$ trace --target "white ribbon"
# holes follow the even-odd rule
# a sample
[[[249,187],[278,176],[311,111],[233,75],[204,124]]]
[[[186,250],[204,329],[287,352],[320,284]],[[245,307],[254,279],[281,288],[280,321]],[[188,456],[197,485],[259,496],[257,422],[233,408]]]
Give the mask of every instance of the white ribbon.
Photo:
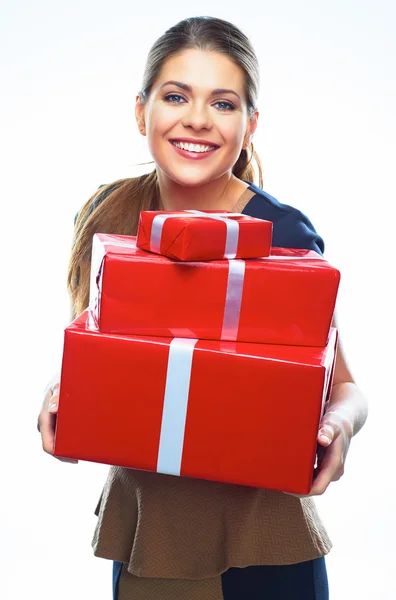
[[[220,339],[228,341],[236,341],[238,333],[240,315],[245,273],[245,261],[241,260],[229,260],[229,266],[227,287],[222,330]]]
[[[157,472],[174,475],[180,475],[183,449],[190,383],[194,347],[198,340],[192,339],[174,338],[170,344],[165,388],[159,447],[157,463]]]
[[[233,217],[247,216],[240,213],[224,213],[212,214],[194,210],[190,210],[182,213],[168,214],[160,214],[155,216],[152,222],[152,226],[150,240],[150,251],[156,253],[160,254],[161,239],[163,227],[165,222],[168,218],[195,217],[201,217],[210,218],[224,222],[226,226],[226,240],[224,256],[225,259],[234,259],[237,253],[239,234],[239,223],[233,220]]]

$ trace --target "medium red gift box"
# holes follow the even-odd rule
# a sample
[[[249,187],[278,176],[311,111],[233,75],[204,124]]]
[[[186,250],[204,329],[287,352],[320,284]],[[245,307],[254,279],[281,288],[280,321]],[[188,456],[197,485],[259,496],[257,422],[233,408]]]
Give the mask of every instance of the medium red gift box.
[[[332,327],[326,348],[278,346],[242,343],[113,335],[90,330],[86,325],[87,311],[66,328],[54,456],[73,458],[176,475],[268,488],[304,494],[310,490],[317,448],[316,439],[323,408],[331,388],[338,331]]]
[[[97,326],[102,332],[249,342],[314,346],[325,346],[334,310],[340,277],[340,273],[314,251],[293,249],[272,248],[272,254],[269,258],[242,260],[228,260],[187,263],[176,261],[137,249],[134,237],[102,234],[95,234],[93,241],[90,293],[90,306]]]
[[[220,259],[249,258],[265,256],[269,256],[272,237],[272,222],[259,219],[238,213],[227,212],[186,210],[177,212],[169,211],[141,211],[137,239],[137,247],[149,251],[183,261],[203,261]]]

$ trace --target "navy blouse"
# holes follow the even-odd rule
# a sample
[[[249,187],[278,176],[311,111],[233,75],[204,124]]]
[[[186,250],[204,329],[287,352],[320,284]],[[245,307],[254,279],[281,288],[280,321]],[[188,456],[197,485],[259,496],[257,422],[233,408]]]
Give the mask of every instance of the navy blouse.
[[[249,185],[249,189],[255,192],[255,194],[246,205],[241,213],[257,218],[259,218],[273,222],[273,234],[272,245],[276,247],[283,247],[309,249],[316,251],[320,254],[324,253],[325,245],[323,239],[319,236],[311,222],[305,214],[289,205],[283,204],[254,184],[246,181]]]

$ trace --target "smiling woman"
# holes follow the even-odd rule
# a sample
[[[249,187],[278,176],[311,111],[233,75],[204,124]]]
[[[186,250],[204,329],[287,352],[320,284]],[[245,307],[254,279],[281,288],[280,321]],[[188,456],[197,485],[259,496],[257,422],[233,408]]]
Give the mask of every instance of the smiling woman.
[[[327,600],[328,590],[324,556],[330,551],[331,543],[317,513],[312,496],[323,493],[331,482],[341,478],[350,441],[363,425],[366,417],[366,403],[348,370],[341,346],[337,358],[331,396],[318,433],[318,443],[325,449],[309,497],[299,497],[276,491],[165,475],[117,467],[111,468],[95,513],[99,517],[93,540],[94,555],[114,560],[114,600],[255,600],[259,598],[290,600]],[[136,120],[141,134],[145,136],[156,167],[151,173],[136,178],[122,179],[100,188],[86,203],[76,219],[73,250],[70,261],[68,280],[74,315],[81,313],[88,305],[89,269],[93,234],[100,232],[135,235],[141,210],[220,209],[235,211],[273,222],[273,245],[324,252],[324,243],[307,216],[292,206],[280,203],[262,189],[261,165],[251,142],[258,123],[257,99],[259,83],[257,59],[248,38],[232,24],[217,18],[197,17],[183,20],[164,33],[151,48],[135,108]],[[46,395],[39,420],[44,450],[52,452],[59,386],[54,385]],[[258,167],[259,185],[255,183],[254,159]]]
[[[201,209],[215,207],[232,210],[236,196],[243,191],[243,186],[230,172],[230,165],[235,165],[242,151],[246,151],[257,125],[258,112],[246,91],[246,76],[244,70],[227,55],[207,47],[206,49],[191,48],[168,58],[150,89],[150,95],[143,91],[136,99],[136,117],[142,134],[147,135],[149,148],[156,164],[156,170],[161,193],[161,205],[167,211],[171,205],[174,209],[182,209],[193,202],[196,207]]]

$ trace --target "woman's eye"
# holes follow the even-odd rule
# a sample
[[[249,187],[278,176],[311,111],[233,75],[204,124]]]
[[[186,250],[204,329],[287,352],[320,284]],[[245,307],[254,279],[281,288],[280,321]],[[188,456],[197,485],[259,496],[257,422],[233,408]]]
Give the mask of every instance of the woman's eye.
[[[225,105],[225,108],[220,108],[221,111],[228,110],[235,110],[234,104],[233,106],[230,102],[223,101],[219,101],[215,103],[218,104]]]
[[[166,101],[172,103],[179,103],[181,102],[171,100],[171,98],[176,98],[184,100],[185,99],[181,96],[177,94],[169,94],[164,97],[165,102]]]

